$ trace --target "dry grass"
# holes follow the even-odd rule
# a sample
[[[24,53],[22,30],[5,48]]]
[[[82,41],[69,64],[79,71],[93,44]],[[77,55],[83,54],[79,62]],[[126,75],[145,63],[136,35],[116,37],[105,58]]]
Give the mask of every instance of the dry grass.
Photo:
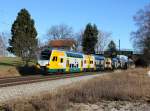
[[[21,59],[17,57],[0,57],[0,77],[7,77],[20,76],[19,72],[17,71],[16,67],[21,64]]]
[[[94,102],[98,101],[102,99],[109,100],[121,100],[134,101],[138,100],[149,101],[150,99],[150,78],[146,75],[147,71],[147,69],[136,69],[134,70],[130,70],[119,73],[114,73],[108,76],[105,76],[93,79],[93,80],[88,81],[88,83],[80,85],[79,87],[73,88],[70,90],[66,90],[68,94],[69,98],[72,102]]]
[[[0,107],[0,111],[2,110],[5,111],[62,111],[69,107],[69,103],[68,98],[65,97],[67,96],[61,93],[45,93],[43,94],[42,94],[28,98],[26,98],[26,97],[14,100],[9,101],[5,103],[2,103]]]
[[[13,77],[20,76],[19,72],[18,71],[15,67],[8,67],[6,68],[0,69],[0,78],[7,77]]]
[[[118,73],[112,73],[112,74],[99,77],[93,79],[88,81],[89,82],[83,82],[79,85],[72,85],[59,90],[58,91],[57,93],[49,94],[49,93],[36,96],[29,99],[16,100],[16,101],[6,103],[3,107],[2,109],[7,109],[7,111],[62,111],[69,107],[69,103],[71,102],[76,103],[84,103],[88,102],[92,103],[103,100],[110,100],[114,101],[118,100],[123,101],[140,101],[149,102],[150,100],[150,78],[146,74],[148,70],[149,69],[134,69],[126,71],[125,71]]]

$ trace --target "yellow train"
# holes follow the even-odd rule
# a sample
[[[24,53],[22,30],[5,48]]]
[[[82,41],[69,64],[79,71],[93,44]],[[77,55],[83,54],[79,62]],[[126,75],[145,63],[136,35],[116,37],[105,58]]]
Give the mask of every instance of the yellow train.
[[[39,60],[38,58],[37,68],[39,68],[39,69],[49,73],[65,73],[80,72],[91,71],[95,71],[110,70],[119,69],[117,68],[123,69],[127,69],[129,66],[130,62],[126,56],[122,55],[120,55],[115,58],[105,58],[104,56],[98,55],[91,55],[93,54],[88,55],[81,53],[66,51],[60,50],[56,50],[46,49],[42,51],[41,52]]]
[[[105,58],[104,56],[92,55],[88,55],[81,53],[65,51],[59,50],[54,50],[46,49],[42,51],[40,55],[40,59],[38,59],[37,67],[40,69],[50,73],[57,73],[55,72],[64,73],[76,72],[91,71],[97,71],[104,70]]]

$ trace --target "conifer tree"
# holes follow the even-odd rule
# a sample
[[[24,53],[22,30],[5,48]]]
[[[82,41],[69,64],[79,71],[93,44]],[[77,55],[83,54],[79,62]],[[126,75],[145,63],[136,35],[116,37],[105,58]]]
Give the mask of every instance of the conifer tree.
[[[108,49],[106,50],[110,52],[110,56],[113,57],[115,57],[117,54],[117,50],[115,42],[114,42],[112,39],[108,45]]]
[[[12,37],[13,38],[9,39],[9,43],[10,47],[8,47],[8,51],[12,53],[17,56],[21,57],[24,62],[25,62],[27,66],[29,61],[30,62],[35,56],[35,51],[37,47],[37,32],[34,26],[34,21],[31,17],[29,13],[26,9],[21,9],[21,10],[18,14],[17,18],[16,19],[12,25],[11,32]]]
[[[95,52],[95,47],[98,40],[98,30],[96,25],[94,25],[96,24],[92,25],[89,23],[88,25],[87,23],[82,39],[82,49],[84,53],[89,54],[94,54]]]

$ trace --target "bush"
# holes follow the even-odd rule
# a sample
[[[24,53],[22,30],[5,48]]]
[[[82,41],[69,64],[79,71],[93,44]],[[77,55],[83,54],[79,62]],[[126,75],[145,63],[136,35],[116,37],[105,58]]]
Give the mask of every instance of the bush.
[[[135,62],[136,67],[147,67],[148,65],[148,60],[147,62],[144,58],[140,57],[141,58],[138,58]]]

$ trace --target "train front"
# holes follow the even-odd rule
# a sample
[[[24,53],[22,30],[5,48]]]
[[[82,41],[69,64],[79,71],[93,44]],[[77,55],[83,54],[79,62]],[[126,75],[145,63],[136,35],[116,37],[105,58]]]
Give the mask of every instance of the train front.
[[[46,49],[42,51],[41,52],[38,58],[37,65],[36,65],[38,69],[40,69],[42,71],[47,72],[47,67],[49,63],[51,54],[52,51],[48,49]]]

